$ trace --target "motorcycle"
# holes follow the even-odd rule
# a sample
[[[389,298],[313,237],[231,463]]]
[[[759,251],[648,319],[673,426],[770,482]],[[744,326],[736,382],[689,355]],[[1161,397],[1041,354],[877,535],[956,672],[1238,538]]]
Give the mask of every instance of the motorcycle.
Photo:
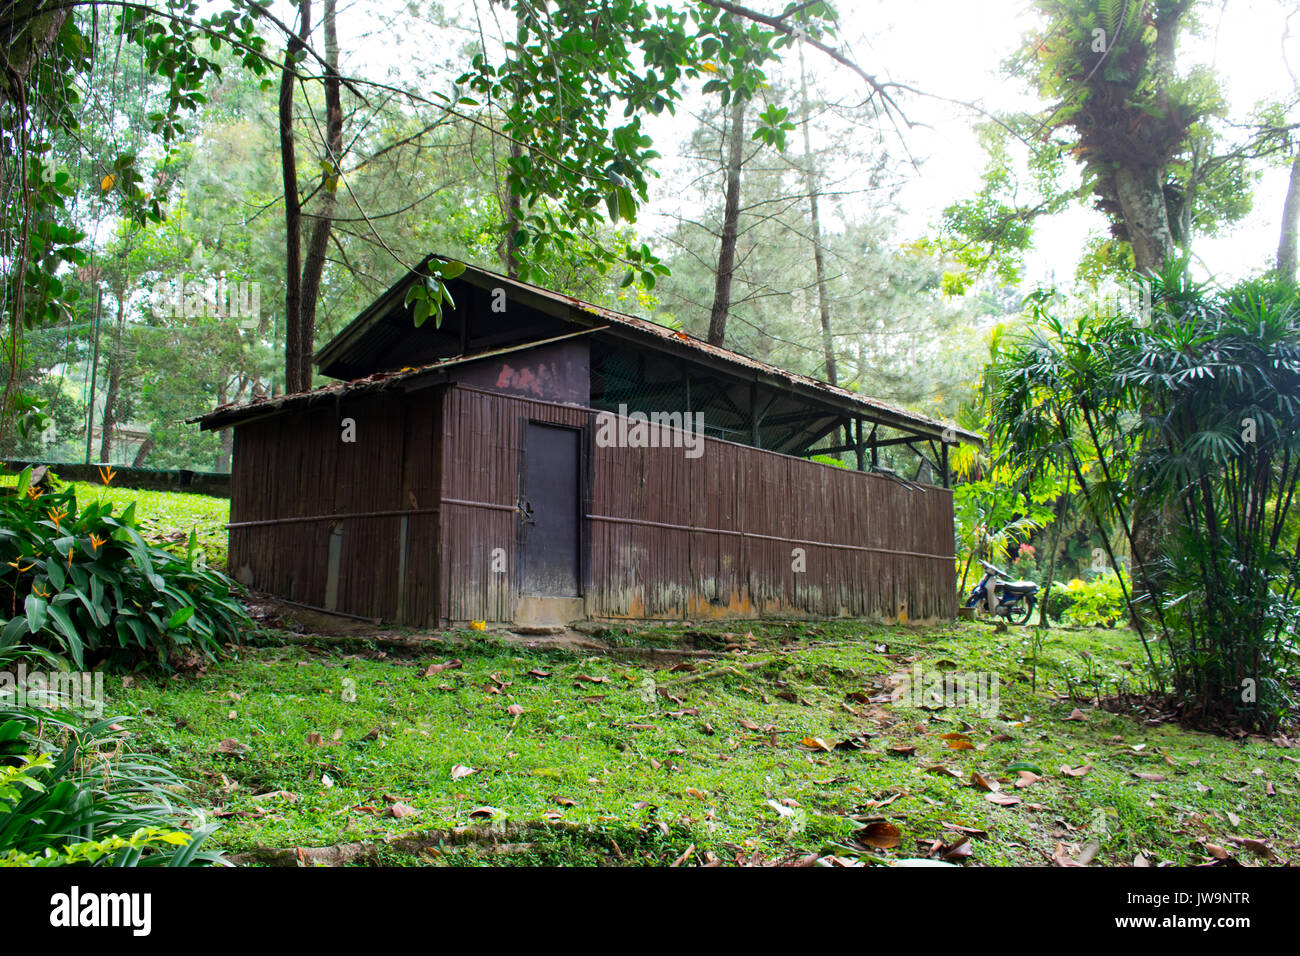
[[[1010,623],[1022,625],[1028,622],[1036,605],[1039,587],[1034,581],[1014,581],[1004,572],[984,560],[978,559],[985,573],[971,591],[965,606],[971,608],[984,607],[990,614],[1007,618]]]

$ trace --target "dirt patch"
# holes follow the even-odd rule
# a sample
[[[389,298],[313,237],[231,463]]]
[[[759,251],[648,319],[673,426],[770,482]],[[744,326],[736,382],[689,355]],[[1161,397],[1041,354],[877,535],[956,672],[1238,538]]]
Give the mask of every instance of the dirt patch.
[[[286,601],[264,594],[253,594],[246,605],[252,618],[263,626],[281,631],[277,638],[287,643],[342,646],[368,657],[402,657],[426,654],[432,649],[461,647],[473,640],[473,632],[455,631],[407,632],[382,628],[374,621],[338,615]],[[685,632],[679,647],[620,646],[601,639],[602,627],[578,626],[582,628],[522,626],[515,628],[494,628],[481,632],[484,637],[534,650],[554,650],[603,655],[618,659],[648,663],[675,663],[684,659],[720,657],[739,646],[726,640],[733,635],[714,635],[701,632]]]

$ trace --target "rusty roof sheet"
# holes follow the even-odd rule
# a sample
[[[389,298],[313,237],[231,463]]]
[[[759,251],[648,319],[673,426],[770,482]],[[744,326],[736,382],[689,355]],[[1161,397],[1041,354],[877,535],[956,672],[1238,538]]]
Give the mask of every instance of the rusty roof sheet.
[[[381,372],[353,380],[330,383],[305,392],[276,396],[245,403],[228,403],[218,406],[205,414],[185,420],[187,424],[198,423],[204,431],[217,428],[291,408],[309,405],[327,399],[338,399],[348,396],[392,388],[400,388],[406,383],[457,366],[529,349],[599,331],[598,327],[549,338],[462,356],[455,356],[421,366]]]
[[[953,424],[893,405],[811,377],[756,360],[742,354],[646,319],[602,307],[577,298],[476,267],[468,266],[462,277],[476,279],[475,285],[512,287],[569,309],[587,313],[611,327],[622,327],[662,341],[668,345],[682,346],[725,363],[749,370],[827,395],[867,410],[880,412],[940,431],[948,429],[960,440],[982,444],[982,436],[958,427]]]
[[[983,445],[982,436],[946,422],[760,361],[649,320],[619,312],[469,264],[466,269],[453,283],[465,281],[481,288],[511,288],[555,317],[586,326],[579,334],[597,331],[626,335],[674,352],[685,358],[696,357],[783,383],[808,398],[855,410],[864,417],[898,429],[912,427],[931,433],[952,435],[952,440]],[[328,397],[383,387],[458,364],[552,342],[569,336],[560,336],[488,352],[450,358],[425,366],[393,372],[381,372],[349,381],[332,384],[299,395],[285,396],[242,405],[225,405],[194,419],[206,429]],[[390,315],[408,286],[418,279],[414,271],[397,282],[316,353],[316,361],[321,367],[336,361],[366,330]]]

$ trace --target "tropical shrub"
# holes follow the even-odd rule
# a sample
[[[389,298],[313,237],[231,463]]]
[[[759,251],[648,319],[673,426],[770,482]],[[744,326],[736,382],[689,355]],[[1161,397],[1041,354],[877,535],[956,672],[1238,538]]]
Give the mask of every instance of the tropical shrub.
[[[1087,627],[1113,627],[1124,620],[1128,614],[1124,591],[1119,576],[1113,572],[1107,571],[1090,581],[1072,579],[1067,583],[1053,582],[1049,592],[1047,614],[1053,619],[1066,626]]]
[[[80,669],[102,663],[123,664],[146,658],[165,664],[186,649],[210,657],[223,641],[234,638],[247,619],[241,605],[231,597],[233,583],[223,574],[205,567],[193,532],[183,556],[149,545],[141,535],[133,503],[114,516],[114,504],[100,501],[79,509],[73,489],[45,490],[31,486],[27,468],[10,494],[0,497],[0,614],[8,615],[0,630],[0,649],[22,642],[58,652]]]
[[[0,706],[0,866],[176,866],[211,865],[220,862],[220,853],[202,848],[216,825],[201,825],[192,830],[181,829],[189,809],[178,800],[182,782],[158,759],[130,751],[119,725],[126,718],[104,718],[82,727],[71,717],[56,711]],[[12,647],[0,655],[0,665],[19,656]]]
[[[1067,322],[1051,314],[1045,296],[1031,297],[1034,325],[992,370],[994,435],[1013,455],[1072,471],[1096,526],[1118,528],[1133,557],[1133,584],[1117,579],[1158,682],[1166,674],[1194,717],[1271,728],[1295,704],[1286,690],[1295,665],[1300,571],[1300,520],[1295,507],[1300,486],[1300,287],[1288,280],[1254,280],[1220,292],[1193,283],[1183,260],[1150,281],[1151,317],[1096,312]],[[1157,662],[1149,629],[1158,631],[1162,661]],[[1090,474],[1083,457],[1090,453],[1098,465]],[[1116,563],[1109,541],[1102,539],[1112,566]]]

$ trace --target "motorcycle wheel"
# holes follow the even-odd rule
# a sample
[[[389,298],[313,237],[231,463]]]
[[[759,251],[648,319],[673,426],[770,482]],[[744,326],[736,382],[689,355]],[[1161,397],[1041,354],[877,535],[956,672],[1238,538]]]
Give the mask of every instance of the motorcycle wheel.
[[[1033,599],[1029,599],[1023,611],[1014,608],[1008,616],[1010,623],[1017,625],[1026,625],[1032,616],[1036,603]]]

